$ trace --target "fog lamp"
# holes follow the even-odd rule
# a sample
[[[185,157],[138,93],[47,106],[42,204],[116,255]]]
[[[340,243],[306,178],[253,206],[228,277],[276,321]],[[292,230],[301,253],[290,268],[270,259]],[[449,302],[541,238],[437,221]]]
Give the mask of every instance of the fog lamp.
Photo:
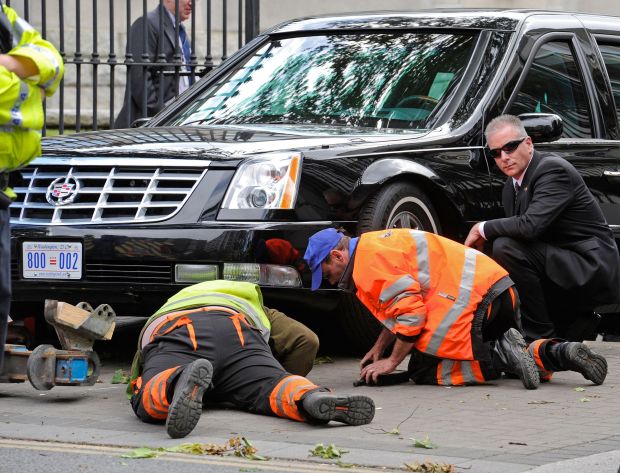
[[[199,283],[205,281],[218,279],[218,269],[217,265],[191,264],[177,264],[175,267],[175,282]]]

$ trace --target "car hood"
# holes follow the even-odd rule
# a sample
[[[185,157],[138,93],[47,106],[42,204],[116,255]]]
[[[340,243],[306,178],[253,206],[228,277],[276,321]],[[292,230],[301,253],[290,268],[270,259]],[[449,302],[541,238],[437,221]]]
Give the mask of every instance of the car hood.
[[[295,150],[300,151],[309,151],[315,149],[337,148],[342,152],[367,147],[383,146],[389,142],[400,143],[404,141],[417,140],[428,134],[426,131],[388,130],[377,131],[372,129],[365,129],[327,126],[283,125],[261,125],[189,127],[150,127],[101,131],[49,137],[42,139],[43,156],[107,156],[177,158],[216,160],[237,159],[250,155],[267,152]]]

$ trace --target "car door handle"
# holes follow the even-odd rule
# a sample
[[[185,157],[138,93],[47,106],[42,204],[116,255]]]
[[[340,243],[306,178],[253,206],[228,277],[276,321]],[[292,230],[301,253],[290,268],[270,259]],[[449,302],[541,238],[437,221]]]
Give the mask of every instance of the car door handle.
[[[611,171],[606,170],[602,173],[606,176],[613,177],[620,177],[620,171]]]

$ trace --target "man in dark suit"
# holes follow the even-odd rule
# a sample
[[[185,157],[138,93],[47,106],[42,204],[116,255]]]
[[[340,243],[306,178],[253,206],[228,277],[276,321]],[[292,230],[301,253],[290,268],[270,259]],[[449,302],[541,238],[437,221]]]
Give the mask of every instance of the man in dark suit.
[[[163,0],[163,2],[145,16],[139,18],[131,25],[127,45],[127,53],[131,53],[134,62],[144,62],[143,54],[148,54],[148,62],[156,62],[160,52],[168,63],[173,62],[177,53],[184,64],[189,64],[191,52],[189,39],[182,22],[190,17],[192,10],[192,0]],[[186,89],[193,81],[192,77],[169,73],[175,71],[175,67],[129,66],[123,106],[114,124],[115,128],[125,128],[138,118],[153,116],[175,97]],[[179,20],[178,33],[175,25],[177,3]],[[146,45],[144,41],[144,32],[146,24]],[[179,72],[185,72],[185,67],[182,67]],[[143,107],[146,100],[146,112]],[[160,25],[164,27],[160,32]],[[169,74],[162,74],[165,70]]]
[[[570,163],[560,157],[536,152],[531,139],[518,118],[510,115],[502,115],[491,121],[484,132],[490,153],[500,170],[508,176],[502,196],[506,217],[474,224],[464,245],[480,248],[485,240],[493,240],[493,256],[500,265],[507,269],[519,292],[522,304],[522,324],[527,340],[556,337],[580,341],[594,329],[598,318],[593,309],[598,305],[617,302],[620,290],[620,259],[613,235],[596,201],[579,174]]]

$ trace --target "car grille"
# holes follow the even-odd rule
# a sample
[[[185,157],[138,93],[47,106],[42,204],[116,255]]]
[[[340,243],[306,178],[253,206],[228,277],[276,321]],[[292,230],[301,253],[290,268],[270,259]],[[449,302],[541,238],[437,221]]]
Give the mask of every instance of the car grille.
[[[147,284],[170,284],[172,281],[172,264],[163,262],[161,263],[121,263],[92,262],[85,264],[84,281],[90,282],[111,283],[132,283],[144,285]],[[17,261],[12,261],[11,266],[12,278],[16,280],[20,279],[19,268]]]
[[[139,166],[139,159],[66,159],[66,165],[62,159],[39,158],[31,165],[20,170],[10,183],[17,195],[17,200],[10,206],[12,223],[44,225],[104,224],[113,223],[141,223],[165,220],[179,211],[206,172],[208,161],[192,161],[193,166],[182,160],[152,159],[147,166]]]

